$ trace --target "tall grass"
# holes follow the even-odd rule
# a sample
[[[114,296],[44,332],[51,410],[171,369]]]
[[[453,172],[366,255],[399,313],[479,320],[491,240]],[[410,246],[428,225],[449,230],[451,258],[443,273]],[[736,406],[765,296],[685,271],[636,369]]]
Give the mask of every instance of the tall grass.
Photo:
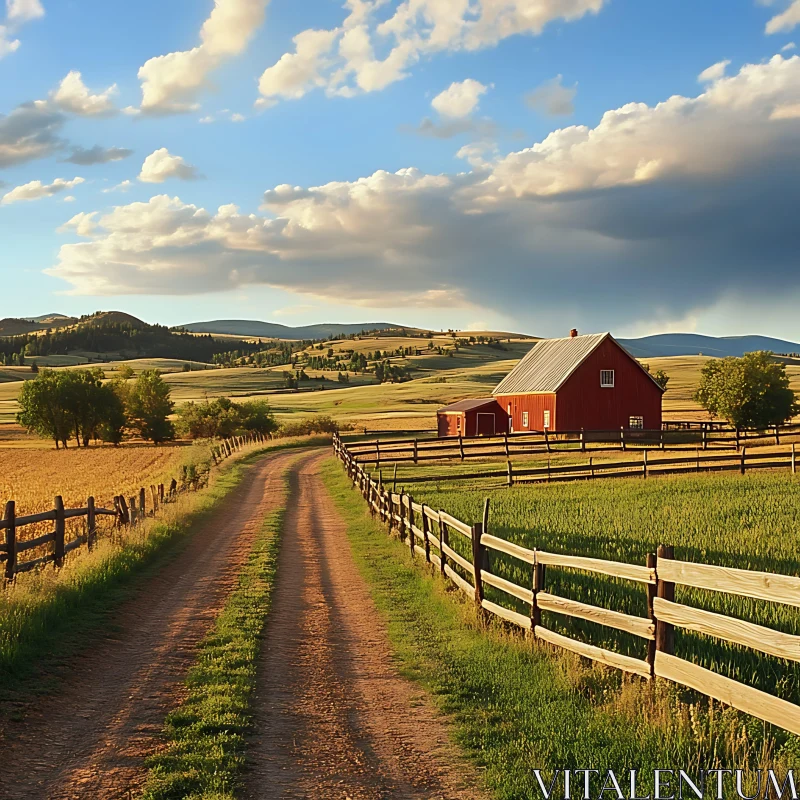
[[[613,479],[501,489],[487,494],[490,499],[489,532],[514,542],[558,553],[591,556],[642,565],[659,544],[674,544],[676,559],[792,575],[800,575],[800,552],[797,547],[800,518],[800,482],[790,474],[762,473],[744,476],[714,474],[652,478]],[[800,664],[761,655],[733,644],[676,629],[676,655],[794,702],[800,702]],[[548,592],[644,617],[647,611],[644,587],[631,582],[548,567],[546,580]],[[757,623],[796,635],[800,634],[800,614],[793,607],[679,586],[676,601]],[[580,639],[642,658],[647,650],[643,640],[590,623],[545,612],[543,624]],[[425,484],[415,487],[415,500],[443,509],[467,522],[480,521],[485,495],[453,489],[437,490]],[[492,553],[492,571],[526,587],[531,584],[530,568],[500,554]],[[513,608],[508,596],[491,590],[486,595]]]
[[[533,643],[494,624],[483,628],[476,618],[473,606],[416,558],[413,562],[406,546],[387,536],[385,528],[370,518],[337,462],[329,461],[324,468],[324,478],[348,526],[348,536],[360,570],[370,584],[378,608],[387,619],[392,643],[404,673],[427,688],[452,719],[458,741],[476,761],[497,799],[512,800],[542,797],[532,770],[589,768],[622,772],[633,767],[647,775],[657,768],[696,769],[727,768],[785,770],[800,760],[800,744],[795,737],[773,738],[760,721],[708,702],[665,682],[647,683],[557,649]],[[464,496],[456,510],[467,519],[479,516],[481,499]],[[646,796],[654,787],[649,786],[639,794]]]

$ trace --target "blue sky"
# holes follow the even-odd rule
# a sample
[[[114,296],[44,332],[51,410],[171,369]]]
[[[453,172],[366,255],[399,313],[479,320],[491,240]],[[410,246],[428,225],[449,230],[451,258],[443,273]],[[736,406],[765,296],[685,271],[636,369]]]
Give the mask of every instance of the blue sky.
[[[7,0],[0,35],[0,317],[120,309],[166,325],[211,318],[260,318],[298,325],[318,321],[391,321],[435,327],[515,329],[549,336],[576,327],[629,334],[688,329],[717,334],[763,333],[800,339],[797,206],[800,126],[800,1],[474,0],[473,4],[427,0],[178,0],[111,4],[97,0]]]

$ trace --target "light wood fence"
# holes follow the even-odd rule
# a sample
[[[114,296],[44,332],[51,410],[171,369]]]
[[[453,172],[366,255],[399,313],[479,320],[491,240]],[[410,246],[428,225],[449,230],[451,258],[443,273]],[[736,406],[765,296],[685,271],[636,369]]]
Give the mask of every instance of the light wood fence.
[[[496,457],[509,458],[513,455],[560,452],[565,450],[585,452],[593,450],[617,448],[622,451],[642,449],[678,450],[699,449],[704,451],[713,449],[738,450],[747,443],[779,445],[788,438],[800,436],[800,424],[776,426],[768,430],[752,430],[725,428],[707,423],[697,423],[697,427],[687,427],[691,423],[680,423],[683,427],[665,427],[659,430],[625,429],[598,431],[564,431],[553,433],[546,430],[503,434],[502,436],[469,438],[462,437],[390,439],[379,439],[348,443],[348,450],[359,463],[372,463],[379,467],[382,463],[411,462],[415,464],[427,461]]]
[[[445,512],[415,502],[409,494],[392,492],[374,479],[335,436],[333,449],[373,513],[407,544],[412,554],[434,565],[476,604],[481,615],[493,615],[526,631],[536,639],[649,680],[663,678],[695,690],[800,736],[800,706],[719,674],[675,655],[674,626],[746,647],[777,658],[800,662],[800,638],[760,625],[674,602],[676,584],[793,606],[800,609],[800,577],[677,561],[672,546],[659,546],[656,553],[649,554],[643,565],[549,552],[524,547],[487,533],[487,504],[483,521],[468,525]],[[599,574],[637,584],[646,595],[648,615],[641,617],[561,597],[547,591],[547,567]],[[542,611],[585,620],[625,632],[643,640],[639,659],[557,633],[542,624]],[[525,587],[491,572],[490,553],[501,553],[529,568],[530,582]],[[492,587],[529,608],[524,614],[485,598],[485,587]]]
[[[546,466],[526,467],[514,466],[510,459],[502,469],[486,469],[467,472],[439,472],[435,474],[413,475],[403,475],[402,484],[488,479],[497,479],[500,485],[510,486],[527,483],[569,481],[602,478],[670,475],[705,472],[737,471],[742,474],[754,469],[787,469],[796,475],[798,462],[796,446],[793,442],[785,451],[753,452],[744,447],[737,453],[702,454],[699,450],[692,455],[669,458],[655,457],[645,449],[637,460],[616,461],[596,460],[591,456],[585,463],[562,465],[552,465],[548,457]]]
[[[148,516],[155,516],[164,504],[172,501],[181,493],[205,488],[208,484],[210,470],[195,471],[184,467],[179,479],[173,478],[169,484],[150,485],[149,489],[141,487],[137,493],[128,497],[115,494],[112,508],[97,507],[94,497],[88,497],[86,507],[66,509],[61,496],[55,496],[53,510],[18,517],[15,500],[8,500],[0,526],[0,561],[5,580],[13,580],[15,576],[52,563],[58,568],[62,566],[66,555],[84,545],[91,550],[99,533],[98,518],[105,517],[112,518],[115,527],[136,525]],[[246,446],[265,442],[267,438],[260,434],[251,434],[222,440],[211,447],[212,456],[215,466]],[[20,535],[21,529],[52,521],[54,530],[27,539]],[[68,540],[67,521],[85,518],[84,530]],[[36,557],[24,560],[19,557],[33,552]]]

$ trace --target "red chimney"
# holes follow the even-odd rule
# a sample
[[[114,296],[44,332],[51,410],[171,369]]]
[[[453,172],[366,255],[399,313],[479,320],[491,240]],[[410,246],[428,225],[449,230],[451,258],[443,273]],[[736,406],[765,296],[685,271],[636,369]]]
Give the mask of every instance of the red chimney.
[[[570,338],[574,338],[578,336],[578,330],[574,328],[570,330]]]

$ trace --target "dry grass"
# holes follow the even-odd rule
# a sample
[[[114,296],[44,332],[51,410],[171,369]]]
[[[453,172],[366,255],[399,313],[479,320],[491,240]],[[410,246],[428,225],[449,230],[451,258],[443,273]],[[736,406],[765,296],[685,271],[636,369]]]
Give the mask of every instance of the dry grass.
[[[99,504],[106,505],[113,502],[113,496],[119,494],[131,495],[140,488],[162,480],[173,471],[177,477],[179,464],[188,448],[180,446],[131,445],[117,448],[107,447],[62,450],[20,449],[5,458],[0,478],[0,500],[15,499],[18,515],[34,513],[51,508],[55,494],[62,495],[66,507],[84,506],[88,496],[93,495]]]

